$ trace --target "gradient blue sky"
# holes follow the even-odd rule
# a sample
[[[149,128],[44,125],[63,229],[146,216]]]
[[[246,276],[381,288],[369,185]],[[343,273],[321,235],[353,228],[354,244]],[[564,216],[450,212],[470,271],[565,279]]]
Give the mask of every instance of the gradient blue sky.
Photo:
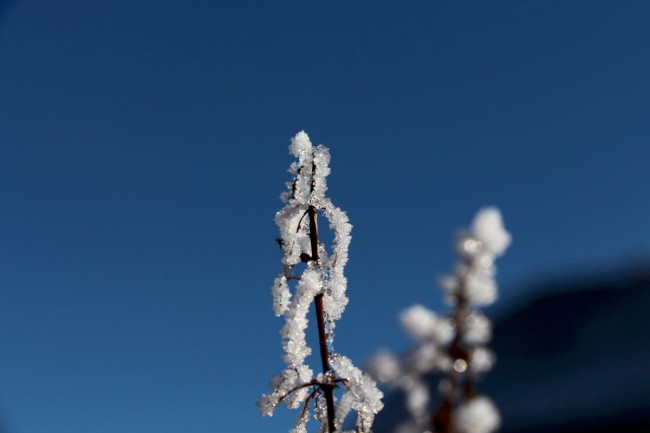
[[[452,232],[470,221],[475,210],[486,204],[500,205],[515,243],[499,264],[503,304],[527,296],[534,283],[568,272],[607,268],[650,256],[650,47],[650,3],[643,1],[268,1],[0,1],[0,421],[8,433],[198,433],[236,431],[287,431],[297,414],[283,410],[273,419],[260,418],[254,403],[272,374],[281,371],[280,320],[273,316],[269,288],[280,265],[273,220],[291,159],[287,152],[288,139],[302,128],[332,150],[331,198],[348,213],[354,226],[348,271],[350,304],[338,328],[336,348],[360,364],[378,347],[405,348],[408,343],[397,326],[396,314],[415,301],[441,308],[433,277],[450,269]]]

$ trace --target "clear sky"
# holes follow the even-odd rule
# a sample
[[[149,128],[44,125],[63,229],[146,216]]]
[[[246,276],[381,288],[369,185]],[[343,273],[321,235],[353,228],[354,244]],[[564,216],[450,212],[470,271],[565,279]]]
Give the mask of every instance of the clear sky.
[[[381,345],[398,350],[408,345],[395,319],[400,310],[417,301],[441,309],[433,278],[453,264],[452,235],[483,205],[499,205],[515,243],[499,264],[503,304],[529,295],[534,284],[568,272],[607,268],[650,256],[650,2],[636,1],[272,1],[0,0],[0,421],[8,433],[286,432],[297,414],[283,409],[272,419],[261,418],[254,403],[272,375],[281,371],[280,320],[274,317],[269,287],[280,268],[274,219],[287,176],[289,138],[302,129],[331,149],[330,198],[348,213],[354,227],[348,270],[350,304],[337,329],[336,349],[360,364]]]

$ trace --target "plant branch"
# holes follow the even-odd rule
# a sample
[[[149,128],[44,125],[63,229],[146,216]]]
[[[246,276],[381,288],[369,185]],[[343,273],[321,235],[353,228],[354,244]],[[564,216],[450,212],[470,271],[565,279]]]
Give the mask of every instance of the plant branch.
[[[320,353],[323,371],[326,376],[330,370],[329,351],[327,344],[327,336],[325,324],[325,316],[323,302],[323,294],[319,293],[314,299],[316,310]],[[309,232],[311,247],[311,255],[310,260],[315,262],[319,266],[318,243],[317,212],[314,206],[310,205],[308,209],[309,223]],[[329,433],[335,433],[335,410],[333,394],[333,385],[328,384],[321,385],[325,398],[326,402]]]
[[[304,417],[307,410],[308,409],[309,401],[316,395],[320,388],[317,387],[311,392],[307,398],[304,403],[301,411],[300,418],[301,419]]]
[[[320,293],[314,297],[315,306],[316,310],[320,353],[323,371],[326,377],[330,371],[329,350],[327,346],[327,336],[325,324],[325,318],[323,302],[323,294]],[[318,252],[318,238],[317,211],[314,205],[309,205],[307,212],[309,219],[309,233],[311,249],[311,255],[308,260],[315,262],[316,265],[320,267],[320,260]],[[323,391],[326,401],[328,424],[328,429],[329,433],[333,433],[336,431],[335,424],[335,410],[333,392],[334,386],[331,384],[322,384],[321,388]],[[310,192],[314,193],[315,183],[316,164],[312,161],[312,176],[310,188]]]
[[[317,386],[321,385],[319,382],[314,379],[312,381],[296,386],[292,388],[285,394],[279,398],[278,403],[282,402],[283,400],[293,393],[299,390],[300,389],[313,386]]]
[[[456,305],[451,318],[455,322],[456,332],[454,338],[447,351],[452,363],[452,368],[447,378],[448,382],[448,388],[445,393],[441,404],[438,410],[432,417],[431,421],[436,432],[443,433],[453,433],[453,408],[456,403],[460,379],[464,379],[464,398],[470,398],[474,395],[473,384],[470,377],[466,374],[461,377],[462,371],[455,371],[455,361],[460,360],[466,362],[466,368],[469,368],[469,356],[466,349],[462,345],[464,333],[463,322],[468,314],[469,304],[463,293],[463,287],[460,287],[456,296]]]

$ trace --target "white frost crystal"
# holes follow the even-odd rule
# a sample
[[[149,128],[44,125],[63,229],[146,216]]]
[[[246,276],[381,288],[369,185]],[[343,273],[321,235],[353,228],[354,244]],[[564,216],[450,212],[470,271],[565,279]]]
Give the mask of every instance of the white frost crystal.
[[[347,215],[325,196],[327,189],[326,178],[329,173],[330,153],[323,145],[313,147],[307,133],[301,131],[291,141],[289,152],[298,159],[288,169],[295,179],[287,184],[288,190],[280,196],[287,205],[276,214],[275,220],[280,230],[281,240],[283,273],[276,278],[272,288],[274,313],[285,317],[285,323],[281,331],[286,369],[270,381],[272,392],[261,397],[258,404],[263,415],[270,416],[281,402],[292,408],[305,407],[292,433],[306,433],[306,424],[310,417],[308,407],[310,397],[316,399],[314,416],[322,425],[321,431],[327,432],[327,417],[322,385],[330,386],[334,384],[345,389],[343,396],[339,399],[335,421],[338,430],[351,410],[357,411],[358,432],[369,432],[375,415],[382,407],[381,399],[382,395],[371,378],[352,365],[350,360],[332,350],[334,322],[340,318],[348,301],[346,296],[347,280],[344,274],[344,267],[347,262],[351,228]],[[312,351],[306,342],[307,316],[312,302],[316,296],[322,296],[329,359],[331,370],[325,374],[315,375],[305,361]],[[329,227],[335,236],[330,253],[321,242],[312,247],[313,235],[310,231],[310,212],[323,215],[329,222]],[[302,262],[307,264],[301,276],[292,275],[293,267]],[[319,256],[312,257],[314,246]],[[289,282],[295,286],[293,294]]]
[[[345,386],[347,393],[351,395],[350,404],[352,409],[357,411],[358,415],[357,420],[357,425],[358,431],[369,432],[375,416],[382,408],[384,404],[380,401],[384,394],[377,387],[375,382],[369,375],[365,374],[359,369],[352,364],[351,360],[344,356],[336,354],[331,358],[331,364],[334,371],[341,377],[346,379]]]
[[[290,300],[291,296],[290,290],[287,284],[287,278],[283,275],[279,275],[276,279],[272,288],[272,292],[274,300],[274,311],[277,316],[283,315],[286,311],[289,305]]]
[[[500,416],[495,406],[489,398],[485,397],[475,397],[461,405],[455,412],[454,416],[456,429],[460,433],[490,433],[495,431],[500,425]]]

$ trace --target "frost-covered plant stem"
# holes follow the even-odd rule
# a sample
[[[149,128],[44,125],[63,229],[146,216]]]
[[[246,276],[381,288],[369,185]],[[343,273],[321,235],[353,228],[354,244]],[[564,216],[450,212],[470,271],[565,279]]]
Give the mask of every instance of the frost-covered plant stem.
[[[296,426],[290,433],[306,433],[306,426],[310,416],[310,402],[314,407],[314,416],[321,426],[320,433],[333,433],[341,430],[347,415],[352,411],[357,411],[357,432],[369,432],[375,415],[382,407],[381,399],[382,395],[371,378],[363,373],[347,358],[333,350],[334,328],[348,301],[346,295],[347,281],[343,271],[348,258],[351,226],[345,213],[333,204],[325,195],[330,156],[327,148],[321,145],[313,147],[306,133],[302,132],[293,137],[289,150],[297,159],[289,168],[295,179],[287,185],[290,189],[281,196],[286,206],[275,215],[281,234],[279,242],[283,254],[282,263],[283,272],[276,279],[272,289],[276,316],[285,316],[285,324],[281,331],[286,367],[282,373],[273,377],[270,384],[273,391],[261,397],[258,403],[263,415],[270,417],[282,402],[290,408],[302,408]],[[316,375],[306,361],[312,351],[306,341],[307,318],[312,300],[315,305],[322,373]],[[317,234],[319,213],[327,220],[334,237],[331,249],[326,247]],[[301,275],[293,275],[294,269],[301,263],[306,265]],[[333,391],[339,387],[344,390],[338,402]]]
[[[322,365],[323,373],[326,377],[330,370],[329,351],[327,345],[327,336],[325,324],[325,316],[323,302],[323,294],[320,293],[314,297],[314,301],[316,312],[320,354]],[[317,211],[313,205],[310,205],[308,209],[309,225],[309,232],[311,251],[311,256],[309,260],[315,261],[320,268],[320,261],[318,253],[318,238]],[[329,432],[336,432],[335,421],[335,409],[333,393],[334,385],[325,383],[320,386],[325,397]],[[313,193],[313,183],[311,190]]]

